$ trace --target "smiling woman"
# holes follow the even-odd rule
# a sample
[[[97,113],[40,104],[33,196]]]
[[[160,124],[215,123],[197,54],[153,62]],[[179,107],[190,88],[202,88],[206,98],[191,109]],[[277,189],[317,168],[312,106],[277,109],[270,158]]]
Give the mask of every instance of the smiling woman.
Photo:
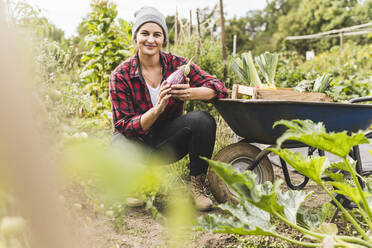
[[[194,111],[183,115],[184,100],[209,100],[227,97],[227,90],[222,82],[203,71],[196,65],[191,63],[189,73],[184,84],[168,85],[166,81],[169,76],[181,66],[186,65],[189,61],[182,57],[161,51],[162,46],[167,42],[168,32],[163,14],[153,7],[144,7],[135,13],[135,21],[132,31],[134,40],[136,44],[136,54],[117,67],[111,75],[110,84],[110,97],[112,105],[114,131],[113,143],[125,143],[132,142],[139,143],[147,147],[155,154],[160,154],[170,162],[177,161],[189,153],[190,161],[191,188],[197,209],[208,210],[212,208],[212,202],[205,193],[205,176],[209,165],[199,157],[211,158],[213,151],[216,132],[216,122],[210,114],[202,111]]]

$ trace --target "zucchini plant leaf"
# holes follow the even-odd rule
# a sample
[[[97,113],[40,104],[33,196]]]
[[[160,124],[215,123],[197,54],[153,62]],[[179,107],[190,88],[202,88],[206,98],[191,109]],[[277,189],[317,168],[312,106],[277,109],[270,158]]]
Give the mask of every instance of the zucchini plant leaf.
[[[321,210],[319,211],[314,212],[311,210],[306,208],[300,208],[297,213],[297,223],[302,226],[313,231],[319,228],[319,226],[323,223],[328,219],[331,219],[336,209],[330,202],[323,204]]]
[[[300,206],[312,193],[313,192],[307,192],[290,190],[286,192],[279,192],[277,196],[278,203],[284,207],[284,212],[285,216],[291,223],[296,224],[297,224],[296,216]]]
[[[279,205],[277,201],[277,195],[279,191],[279,187],[282,182],[281,180],[276,181],[273,185],[271,182],[265,182],[264,184],[256,185],[256,176],[253,172],[249,171],[242,173],[235,171],[233,167],[230,165],[222,162],[210,160],[206,158],[202,158],[206,160],[220,178],[233,190],[239,195],[239,198],[243,199],[249,202],[259,208],[267,212],[271,213],[276,212],[284,216],[284,211],[283,206]]]
[[[334,181],[341,182],[345,182],[345,180],[342,173],[335,173],[329,168],[323,172],[323,176],[327,177],[333,180]]]
[[[361,203],[362,201],[362,197],[357,188],[352,186],[349,184],[342,182],[329,182],[327,183],[337,188],[331,192],[338,194],[336,193],[344,195],[350,198],[353,202],[357,203]],[[367,192],[363,192],[365,198],[369,197],[371,194]]]
[[[284,132],[282,136],[277,139],[277,145],[280,147],[283,142],[287,140],[295,140],[324,151],[327,151],[338,156],[342,158],[346,158],[350,151],[352,147],[361,144],[365,143],[369,143],[369,141],[361,131],[350,136],[348,135],[346,131],[337,133],[331,132],[327,133],[323,124],[321,123],[315,123],[310,120],[300,120],[296,119],[291,121],[283,120],[278,121],[274,123],[273,127],[276,127],[278,125],[283,125],[289,128]]]
[[[331,163],[331,168],[337,169],[349,172],[351,172],[349,166],[343,161],[338,161],[340,162]],[[353,170],[354,168],[355,170],[356,165],[356,161],[355,161],[351,159],[348,160]]]
[[[341,182],[346,182],[345,178],[344,178],[346,173],[352,173],[352,171],[350,170],[355,170],[356,162],[350,158],[349,161],[350,166],[351,164],[351,168],[343,161],[335,162],[336,163],[331,163],[330,167],[326,170],[324,171],[323,175],[326,177],[328,177],[334,181]]]
[[[239,230],[239,234],[248,235],[248,234],[259,235],[272,235],[275,231],[275,227],[270,222],[270,214],[258,208],[246,201],[240,201],[240,203],[235,205],[230,203],[220,204],[218,207],[226,213],[230,215],[226,220],[222,220],[220,216],[216,215],[212,215],[212,219],[206,216],[199,217],[199,221],[200,229],[202,229],[212,231],[225,232],[234,233],[236,229]],[[208,226],[202,224],[204,223],[208,223]],[[229,232],[233,230],[234,232]]]
[[[298,225],[306,228],[307,229],[314,230],[319,227],[322,222],[321,213],[320,211],[316,213],[311,213],[309,209],[301,208],[300,208],[297,213],[296,220]]]
[[[319,185],[323,184],[322,183],[322,173],[331,165],[326,157],[320,157],[308,156],[304,157],[301,153],[292,151],[288,149],[281,149],[271,148],[270,150],[282,158],[286,162],[299,172],[305,176],[312,180]]]
[[[220,208],[230,215],[229,217],[213,214],[201,216],[198,219],[198,225],[194,228],[197,230],[201,230],[213,232],[218,233],[227,233],[245,235],[263,235],[272,236],[275,232],[275,227],[270,222],[270,215],[264,211],[261,210],[246,202],[245,201],[244,206],[241,204],[233,205],[228,203],[219,205],[219,209]]]

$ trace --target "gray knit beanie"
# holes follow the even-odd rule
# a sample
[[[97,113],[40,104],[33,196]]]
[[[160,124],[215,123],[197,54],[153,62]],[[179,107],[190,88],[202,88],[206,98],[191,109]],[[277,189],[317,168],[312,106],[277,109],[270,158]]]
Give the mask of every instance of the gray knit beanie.
[[[140,9],[140,10],[136,11],[134,15],[135,17],[135,21],[132,30],[132,39],[134,40],[137,32],[142,25],[149,22],[153,22],[156,23],[162,27],[164,35],[164,42],[167,42],[168,32],[164,15],[155,8],[149,6],[145,6]]]

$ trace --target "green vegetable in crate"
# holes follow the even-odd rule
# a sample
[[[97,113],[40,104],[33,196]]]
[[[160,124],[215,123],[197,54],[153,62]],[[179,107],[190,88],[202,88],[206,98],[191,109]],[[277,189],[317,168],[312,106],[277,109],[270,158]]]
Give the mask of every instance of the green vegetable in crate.
[[[278,61],[278,54],[274,54],[267,52],[256,57],[255,56],[255,60],[257,64],[260,71],[265,78],[266,84],[263,84],[260,79],[256,68],[252,56],[251,52],[241,54],[243,58],[237,58],[231,63],[231,68],[238,76],[243,82],[243,83],[260,88],[272,89],[276,89],[274,80]]]
[[[313,88],[313,92],[317,92],[321,93],[325,92],[325,91],[329,85],[332,80],[332,78],[331,74],[325,73],[323,73],[323,75],[315,80]]]
[[[244,83],[248,84],[248,85],[261,87],[262,85],[261,81],[258,75],[256,68],[255,68],[251,52],[247,52],[249,53],[243,53],[241,57],[243,58],[238,58],[234,59],[231,65],[230,64],[232,70],[234,71],[243,82]]]
[[[275,53],[272,53],[266,52],[254,58],[261,72],[265,78],[266,82],[267,82],[269,87],[275,88],[275,82],[274,80],[278,61],[279,55]]]

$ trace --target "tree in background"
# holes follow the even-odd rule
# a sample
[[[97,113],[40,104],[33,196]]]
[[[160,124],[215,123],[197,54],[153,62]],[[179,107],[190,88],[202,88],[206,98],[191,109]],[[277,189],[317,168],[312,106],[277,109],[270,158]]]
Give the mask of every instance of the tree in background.
[[[264,10],[252,10],[247,12],[245,17],[239,18],[235,18],[228,20],[226,27],[228,46],[229,50],[232,51],[232,38],[235,33],[237,36],[237,52],[242,52],[252,50],[254,54],[259,54],[265,51],[273,51],[277,49],[273,38],[274,34],[278,29],[278,19],[283,16],[286,16],[291,9],[296,9],[300,2],[300,0],[270,0]]]
[[[226,32],[226,43],[228,51],[230,54],[233,50],[233,36],[236,35],[237,37],[237,48],[236,52],[239,53],[246,51],[248,51],[253,50],[254,46],[254,44],[251,39],[254,37],[254,31],[252,30],[253,32],[248,31],[249,24],[248,19],[249,18],[238,18],[234,17],[233,19],[227,20],[225,32]]]
[[[269,0],[267,6],[262,10],[248,11],[245,17],[228,20],[226,27],[228,46],[229,50],[232,51],[232,38],[234,34],[238,35],[238,44],[237,51],[240,52],[249,50],[253,50],[253,53],[259,54],[265,51],[294,50],[304,55],[305,51],[314,49],[318,52],[327,50],[333,46],[339,44],[339,38],[330,38],[319,40],[306,40],[285,42],[285,37],[290,36],[313,34],[370,22],[372,19],[372,0],[356,1],[358,0]],[[361,36],[347,37],[359,44],[366,44],[372,39],[365,35]]]
[[[278,29],[275,35],[277,46],[280,47],[284,42],[285,37],[290,36],[313,34],[351,26],[357,24],[353,19],[353,10],[358,4],[357,0],[307,0],[301,2],[298,9],[291,9],[288,15],[279,17],[278,22]],[[327,38],[329,39],[299,41],[291,42],[287,44],[289,48],[293,48],[303,54],[308,50],[316,49],[318,51],[324,51],[335,45],[339,44],[338,38]]]

